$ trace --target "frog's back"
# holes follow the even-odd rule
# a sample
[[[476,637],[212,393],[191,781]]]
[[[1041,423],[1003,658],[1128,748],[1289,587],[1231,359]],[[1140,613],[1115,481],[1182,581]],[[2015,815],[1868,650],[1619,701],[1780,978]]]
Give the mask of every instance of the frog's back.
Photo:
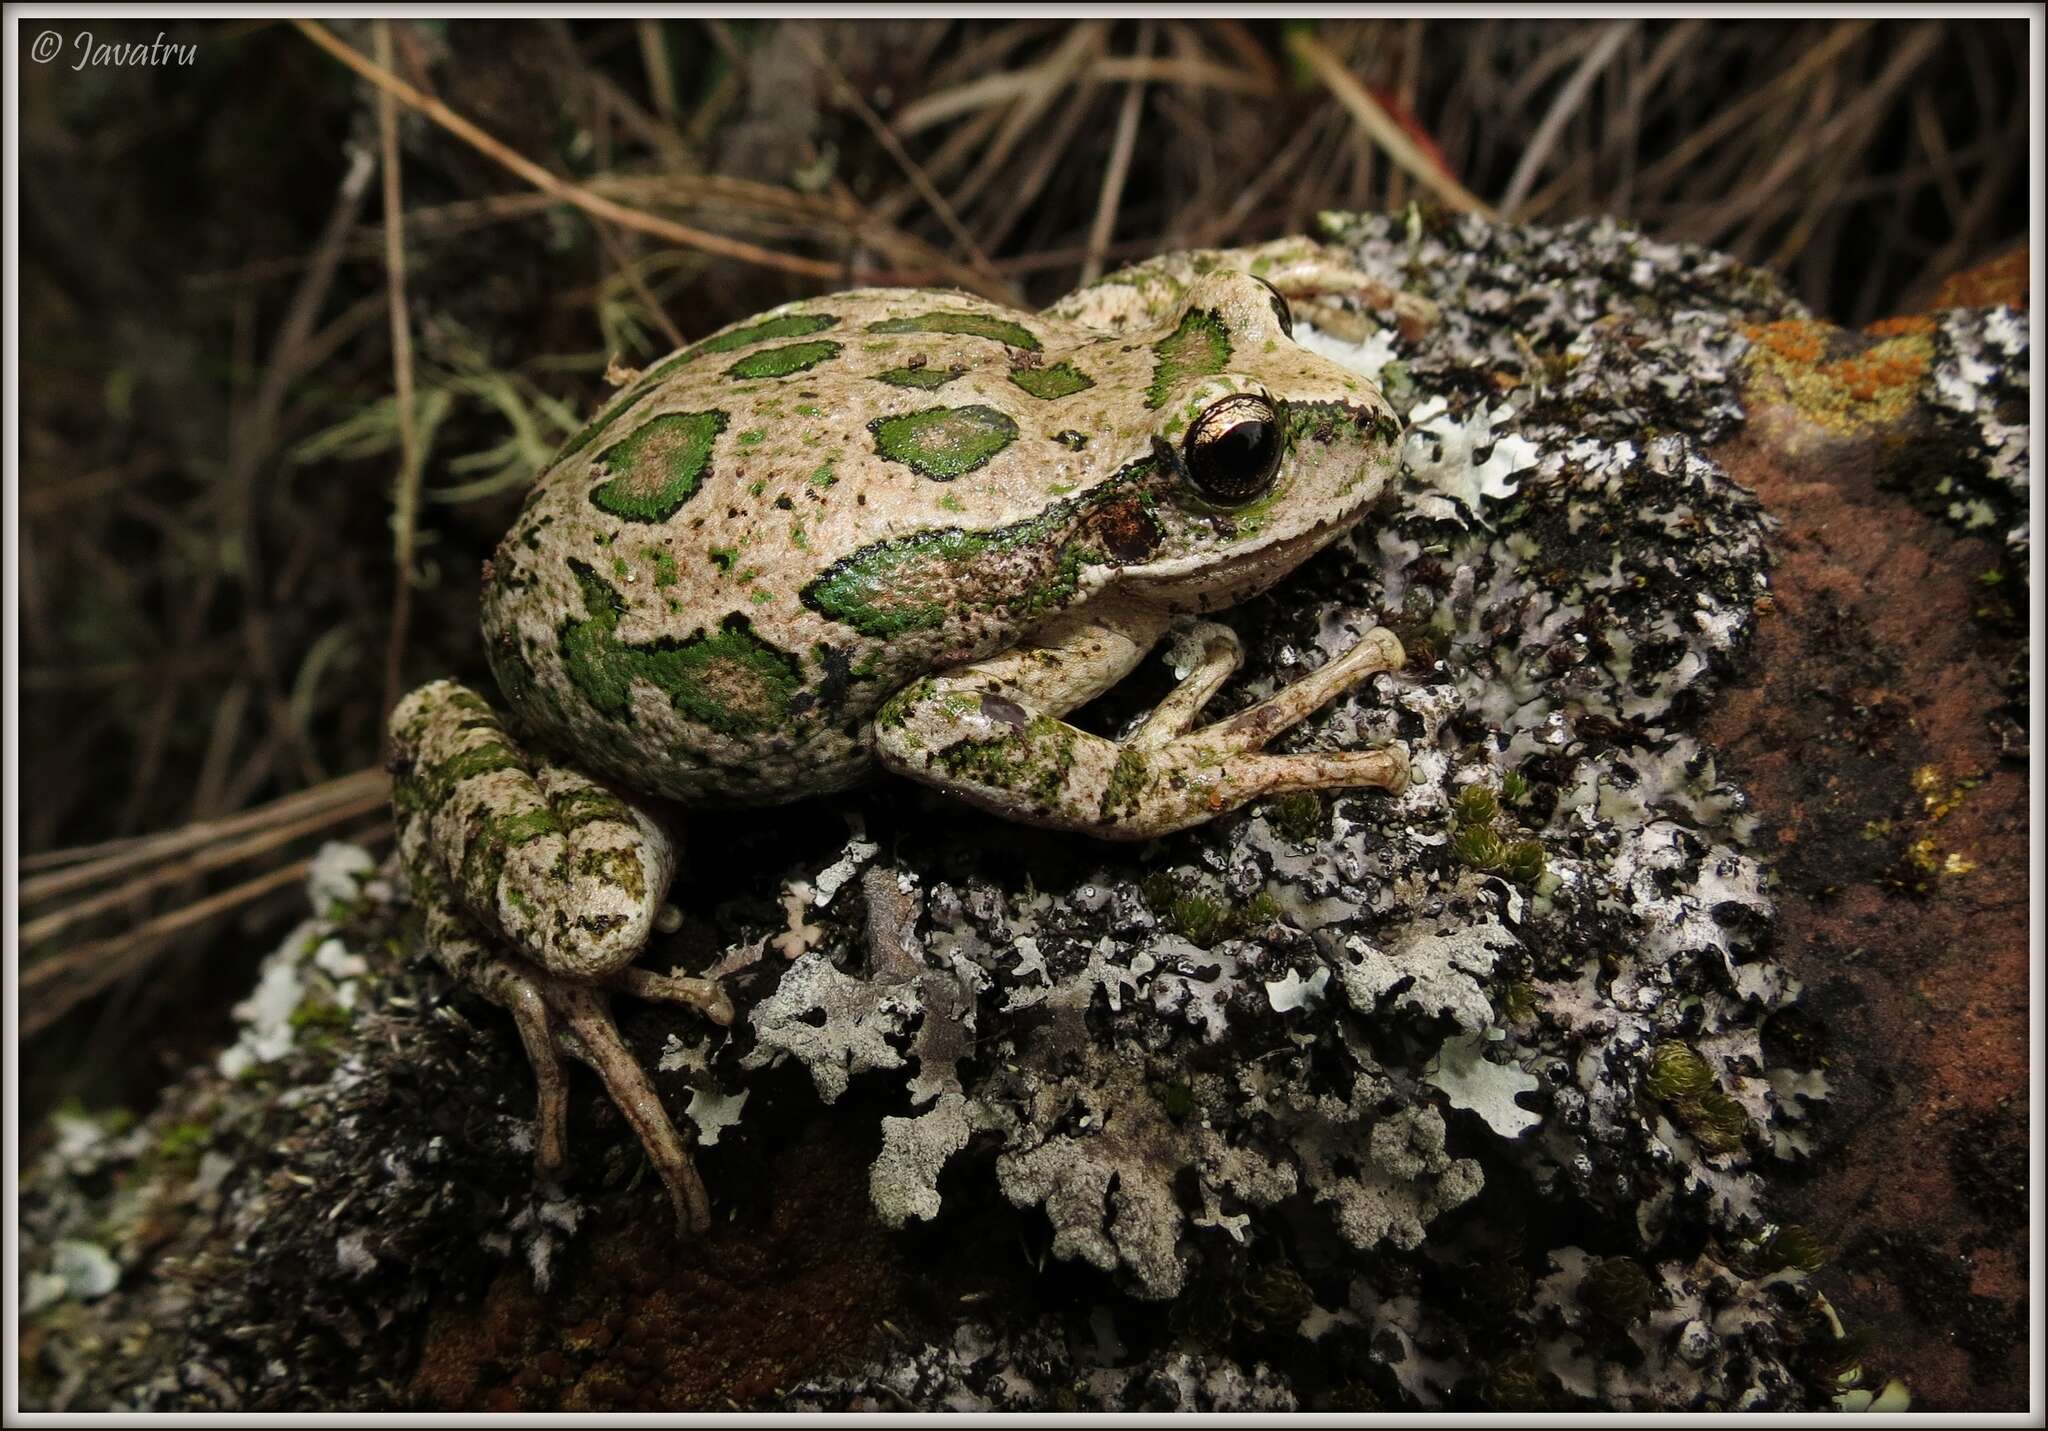
[[[499,683],[528,729],[617,781],[678,799],[776,800],[847,785],[868,770],[867,724],[880,703],[915,676],[1000,650],[1084,589],[1106,514],[1143,443],[1132,397],[1151,377],[1151,355],[1137,344],[942,290],[859,290],[791,304],[723,331],[647,370],[571,441],[543,477],[485,573],[484,626]]]

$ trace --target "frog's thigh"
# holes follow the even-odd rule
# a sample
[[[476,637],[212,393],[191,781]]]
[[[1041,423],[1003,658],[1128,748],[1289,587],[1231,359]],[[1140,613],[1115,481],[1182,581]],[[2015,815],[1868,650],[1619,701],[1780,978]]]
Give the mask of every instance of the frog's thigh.
[[[483,698],[453,682],[439,681],[410,694],[392,713],[396,802],[415,818],[411,845],[423,844],[448,876],[452,898],[486,931],[507,941],[519,954],[553,973],[598,980],[624,967],[645,947],[674,869],[673,845],[656,821],[616,793],[571,769],[536,759],[524,751]],[[408,866],[418,865],[419,850],[406,852]]]
[[[1049,646],[1023,649],[918,682],[885,705],[876,725],[877,753],[883,765],[1014,820],[1120,839],[1144,839],[1194,825],[1263,795],[1299,789],[1363,786],[1397,789],[1406,782],[1406,760],[1398,750],[1281,756],[1250,754],[1352,684],[1402,663],[1399,642],[1377,629],[1342,657],[1264,703],[1196,732],[1180,733],[1237,662],[1235,646],[1198,627],[1193,635],[1206,646],[1186,697],[1177,693],[1123,745],[1095,736],[1056,717],[1125,674],[1158,635],[1164,619],[1119,612],[1112,625],[1081,619],[1042,634]],[[1076,668],[1090,669],[1096,678],[1077,700]],[[1101,652],[1133,652],[1127,660],[1103,661]]]

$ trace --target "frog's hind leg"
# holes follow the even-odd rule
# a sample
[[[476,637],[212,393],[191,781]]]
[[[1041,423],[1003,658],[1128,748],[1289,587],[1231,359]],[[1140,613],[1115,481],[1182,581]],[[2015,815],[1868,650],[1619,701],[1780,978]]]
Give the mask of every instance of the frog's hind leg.
[[[425,908],[427,937],[437,958],[456,978],[511,1013],[534,1072],[537,1089],[536,1167],[545,1176],[556,1176],[566,1165],[567,1086],[559,1056],[564,1050],[591,1067],[635,1131],[669,1193],[682,1227],[700,1233],[709,1226],[709,1196],[688,1152],[637,1058],[620,1036],[601,991],[544,973],[513,956],[496,952],[475,936],[444,890],[430,878],[415,881],[415,899]],[[643,986],[630,991],[656,997],[681,997],[656,993]],[[699,1003],[696,990],[680,1001]],[[720,1022],[730,1022],[729,1002]]]
[[[1196,730],[1193,723],[1242,658],[1235,636],[1214,623],[1199,623],[1186,635],[1201,651],[1194,668],[1128,739],[1119,744],[1057,718],[1123,677],[1162,632],[1166,619],[1141,608],[1106,604],[1053,623],[1020,648],[915,683],[885,705],[876,720],[876,748],[883,765],[1015,820],[1115,839],[1145,839],[1197,824],[1263,796],[1305,789],[1367,787],[1398,791],[1408,782],[1408,763],[1401,749],[1262,755],[1264,746],[1333,698],[1376,673],[1398,669],[1406,659],[1398,640],[1382,627],[1367,633],[1352,649],[1258,705]]]
[[[631,965],[653,930],[674,864],[673,846],[656,822],[614,792],[575,771],[527,756],[481,697],[451,682],[435,682],[402,700],[391,719],[397,840],[416,898],[426,914],[428,947],[452,974],[510,1012],[535,1071],[538,1094],[537,1162],[544,1173],[560,1170],[566,1155],[566,1092],[558,1055],[565,1051],[590,1065],[639,1136],[688,1230],[708,1225],[708,1198],[687,1151],[654,1089],[613,1023],[604,991],[685,1005],[722,1026],[734,1019],[732,1002],[716,981],[641,970]]]

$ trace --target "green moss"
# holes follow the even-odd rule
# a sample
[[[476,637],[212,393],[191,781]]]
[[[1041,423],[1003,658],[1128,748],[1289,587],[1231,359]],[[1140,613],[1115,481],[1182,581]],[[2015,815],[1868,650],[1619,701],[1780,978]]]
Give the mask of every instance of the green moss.
[[[1276,900],[1264,890],[1237,906],[1199,890],[1184,890],[1171,876],[1162,873],[1146,877],[1140,884],[1140,891],[1150,909],[1174,932],[1191,943],[1206,948],[1231,939],[1245,937],[1278,922],[1284,913]]]
[[[1250,1325],[1280,1331],[1293,1332],[1315,1307],[1314,1291],[1299,1272],[1286,1264],[1257,1267],[1246,1276],[1242,1308],[1244,1320]]]
[[[1685,1044],[1666,1041],[1653,1049],[1643,1088],[1652,1096],[1670,1105],[1678,1121],[1705,1150],[1716,1153],[1732,1152],[1743,1146],[1752,1124],[1743,1106],[1719,1088],[1712,1067]]]
[[[1198,893],[1178,895],[1166,909],[1168,923],[1183,937],[1198,946],[1208,948],[1226,937],[1231,925],[1228,908],[1222,902]]]
[[[655,584],[659,589],[676,585],[680,578],[677,563],[671,554],[663,550],[655,548],[644,549],[643,554],[655,567]]]
[[[1469,868],[1483,873],[1498,870],[1501,866],[1505,852],[1501,841],[1491,826],[1471,826],[1459,830],[1452,839],[1453,852],[1460,862]]]
[[[1746,1111],[1730,1096],[1715,1087],[1697,1097],[1676,1104],[1675,1108],[1686,1128],[1703,1147],[1712,1152],[1726,1153],[1742,1148],[1751,1125]]]
[[[1269,926],[1281,920],[1283,911],[1277,900],[1267,891],[1262,890],[1246,901],[1234,911],[1235,931],[1240,934],[1246,934]]]
[[[1819,1270],[1830,1259],[1830,1249],[1812,1230],[1801,1224],[1785,1224],[1775,1229],[1762,1242],[1749,1260],[1749,1268],[1754,1275],[1765,1275],[1790,1268],[1810,1273]]]
[[[1523,1348],[1508,1352],[1495,1362],[1487,1372],[1481,1388],[1481,1399],[1487,1407],[1497,1411],[1524,1413],[1551,1409],[1557,1400],[1553,1393],[1554,1383],[1531,1349]]]
[[[1509,984],[1502,992],[1499,1002],[1499,1012],[1503,1020],[1512,1023],[1528,1023],[1536,1017],[1538,1006],[1537,990],[1534,985],[1525,980],[1518,980]]]
[[[301,1002],[288,1017],[288,1024],[295,1030],[323,1030],[338,1031],[348,1028],[353,1021],[352,1013],[337,1004],[310,998]]]
[[[1627,1257],[1610,1257],[1594,1262],[1583,1277],[1579,1289],[1580,1299],[1595,1318],[1611,1327],[1624,1328],[1645,1321],[1656,1305],[1655,1290],[1648,1276],[1637,1263]]]
[[[1016,439],[1020,430],[1009,416],[985,405],[975,404],[957,408],[941,407],[877,418],[868,424],[880,456],[907,466],[932,481],[949,481],[983,466]]]
[[[1306,845],[1314,841],[1323,830],[1324,810],[1320,796],[1315,791],[1299,791],[1286,794],[1267,802],[1265,812],[1269,825],[1284,838],[1298,844]]]
[[[1189,1084],[1183,1080],[1176,1079],[1168,1082],[1156,1082],[1150,1085],[1150,1089],[1169,1117],[1177,1121],[1186,1119],[1194,1113],[1196,1105],[1192,1090]]]
[[[873,333],[944,333],[985,338],[1029,351],[1040,351],[1041,345],[1037,337],[1019,323],[991,315],[959,310],[947,310],[907,317],[878,320],[867,325],[867,331]]]
[[[163,1132],[157,1145],[157,1153],[165,1159],[180,1161],[189,1160],[196,1162],[199,1153],[211,1143],[212,1130],[209,1125],[194,1121],[174,1123]]]
[[[1533,886],[1541,880],[1546,868],[1546,853],[1540,842],[1533,840],[1523,840],[1507,845],[1503,851],[1501,863],[1502,872],[1515,881],[1526,886]]]
[[[599,460],[613,476],[590,491],[590,501],[602,511],[628,521],[654,523],[670,518],[700,487],[709,469],[713,445],[728,423],[727,413],[714,411],[666,414],[651,420],[601,454]]]
[[[1460,827],[1491,826],[1498,813],[1498,805],[1493,791],[1485,785],[1473,784],[1461,789],[1453,802],[1453,817]]]
[[[1682,1043],[1664,1041],[1652,1050],[1649,1070],[1643,1086],[1654,1097],[1667,1102],[1674,1102],[1695,1097],[1716,1086],[1712,1069],[1698,1054]]]

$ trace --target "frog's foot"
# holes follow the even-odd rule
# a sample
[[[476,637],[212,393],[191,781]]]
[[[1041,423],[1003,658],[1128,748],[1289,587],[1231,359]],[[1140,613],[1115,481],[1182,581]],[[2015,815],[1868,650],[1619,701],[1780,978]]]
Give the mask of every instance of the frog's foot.
[[[1200,712],[1241,661],[1240,644],[1225,627],[1200,622],[1182,638],[1200,651],[1195,667],[1123,743],[1106,740],[1056,718],[1128,670],[1159,630],[1133,611],[1053,624],[1029,646],[916,683],[885,706],[876,724],[877,754],[886,766],[1016,820],[1118,839],[1145,839],[1194,825],[1262,796],[1327,787],[1401,790],[1409,780],[1406,755],[1399,747],[1353,752],[1264,755],[1265,745],[1332,699],[1375,673],[1399,669],[1406,657],[1393,633],[1375,627],[1355,647],[1262,703],[1200,729],[1193,728]],[[1105,678],[1085,681],[1079,672],[1093,660]]]
[[[696,1233],[709,1225],[709,1198],[687,1150],[637,1059],[618,1034],[602,987],[547,973],[514,956],[493,949],[474,934],[445,889],[430,874],[414,877],[414,894],[426,913],[426,936],[437,958],[453,975],[511,1013],[535,1074],[537,1093],[536,1166],[545,1177],[557,1174],[566,1166],[567,1093],[559,1054],[565,1051],[592,1067],[634,1130],[668,1190],[682,1227]],[[657,974],[629,967],[606,977],[604,984],[634,996],[686,1004],[723,1026],[733,1019],[732,1003],[715,981]]]
[[[603,991],[499,959],[496,976],[480,988],[512,1013],[534,1071],[538,1093],[537,1168],[550,1177],[566,1166],[566,1090],[558,1050],[569,1052],[597,1073],[612,1100],[634,1130],[669,1193],[681,1226],[697,1234],[709,1227],[710,1208],[707,1191],[680,1136],[635,1055],[620,1036]],[[731,1022],[731,1001],[712,984],[710,996],[693,986],[710,983],[645,974],[638,980],[619,979],[615,985],[641,996],[692,1004],[720,1023]]]

